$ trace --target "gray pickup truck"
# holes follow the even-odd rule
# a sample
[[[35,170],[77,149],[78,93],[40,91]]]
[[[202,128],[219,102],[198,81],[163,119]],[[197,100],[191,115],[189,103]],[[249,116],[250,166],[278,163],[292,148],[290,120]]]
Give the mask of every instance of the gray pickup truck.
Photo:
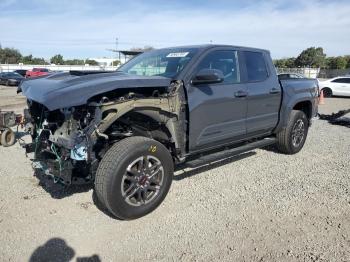
[[[254,48],[220,45],[205,45],[168,48],[146,52],[134,58],[122,66],[115,72],[91,72],[75,71],[59,73],[33,80],[26,80],[18,87],[28,99],[28,111],[26,115],[26,127],[31,133],[34,142],[25,145],[27,152],[35,152],[34,160],[46,174],[53,176],[55,180],[67,184],[86,182],[94,182],[96,194],[100,202],[116,217],[123,219],[135,219],[153,211],[165,198],[172,182],[174,168],[179,165],[194,167],[206,164],[250,150],[274,144],[281,153],[295,154],[303,147],[312,118],[317,113],[318,91],[317,81],[309,79],[278,80],[276,72],[268,51]]]

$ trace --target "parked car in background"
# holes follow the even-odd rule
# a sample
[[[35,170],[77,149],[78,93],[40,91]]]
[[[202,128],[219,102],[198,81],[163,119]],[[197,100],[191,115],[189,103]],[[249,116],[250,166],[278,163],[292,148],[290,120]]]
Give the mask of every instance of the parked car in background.
[[[2,72],[4,73],[0,73],[0,84],[3,84],[9,86],[18,86],[20,83],[24,78],[24,77],[17,73],[13,72]]]
[[[279,74],[278,77],[280,80],[285,79],[298,79],[307,78],[304,75],[296,73],[281,73],[283,74]]]
[[[15,70],[14,72],[19,74],[23,76],[24,77],[25,77],[27,70],[25,69],[17,69],[19,70]]]
[[[350,75],[346,76],[337,77],[324,81],[319,81],[320,90],[324,92],[323,93],[325,97],[338,96],[349,96],[350,98]]]
[[[33,68],[32,70],[28,70],[26,73],[25,77],[27,78],[36,77],[47,75],[50,73],[50,70],[49,70],[45,68]]]

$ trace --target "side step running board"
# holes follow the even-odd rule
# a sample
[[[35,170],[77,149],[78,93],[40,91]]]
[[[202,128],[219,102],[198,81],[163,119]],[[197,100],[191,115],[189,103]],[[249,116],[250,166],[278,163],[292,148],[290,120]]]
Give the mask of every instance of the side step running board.
[[[276,143],[276,138],[272,137],[271,138],[267,138],[257,141],[246,144],[233,148],[228,149],[218,152],[211,154],[200,156],[197,158],[184,163],[182,166],[187,167],[193,168],[207,164],[213,162],[221,160],[249,151],[259,148],[265,147]]]

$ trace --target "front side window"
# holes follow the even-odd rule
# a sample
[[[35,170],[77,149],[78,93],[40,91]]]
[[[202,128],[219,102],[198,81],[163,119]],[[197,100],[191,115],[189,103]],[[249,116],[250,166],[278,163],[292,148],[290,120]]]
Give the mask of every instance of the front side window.
[[[240,80],[237,51],[223,51],[219,50],[217,51],[213,51],[204,57],[196,69],[196,73],[203,69],[214,69],[219,70],[223,73],[224,77],[223,83],[230,84],[235,83],[239,83]]]
[[[128,62],[118,69],[118,71],[122,71],[129,74],[147,76],[155,76],[174,77],[180,73],[196,53],[197,53],[198,49],[194,48],[177,48],[175,49],[163,49],[151,51],[139,55]]]
[[[268,73],[264,57],[262,53],[261,52],[245,51],[244,52],[245,60],[247,72],[247,78],[248,82],[253,82],[262,81],[264,80],[268,77]]]

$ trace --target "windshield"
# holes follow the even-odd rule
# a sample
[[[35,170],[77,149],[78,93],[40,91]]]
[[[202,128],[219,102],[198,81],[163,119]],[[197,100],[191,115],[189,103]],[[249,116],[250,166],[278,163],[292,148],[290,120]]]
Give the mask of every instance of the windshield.
[[[150,51],[137,56],[128,62],[118,69],[118,71],[122,71],[129,74],[145,76],[161,76],[168,77],[172,78],[179,74],[188,63],[198,50],[199,49],[193,48],[176,48],[172,49],[165,49]]]

